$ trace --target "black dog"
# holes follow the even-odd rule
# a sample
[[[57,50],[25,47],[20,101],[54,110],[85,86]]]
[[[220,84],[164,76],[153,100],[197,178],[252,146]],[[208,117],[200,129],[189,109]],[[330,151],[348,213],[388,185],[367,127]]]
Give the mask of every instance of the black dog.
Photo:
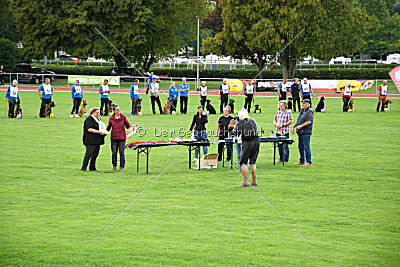
[[[261,108],[260,110],[259,105],[256,104],[255,107],[254,113],[257,113],[258,110],[261,114]]]
[[[211,114],[216,114],[216,110],[215,109],[211,104],[210,102],[212,101],[208,99],[207,98],[206,103],[207,101],[206,108],[210,115]]]
[[[16,103],[16,107],[14,115],[14,117],[16,117],[20,114],[22,118],[22,109],[20,104],[20,100],[19,99]]]
[[[392,104],[392,100],[388,99],[387,100],[385,103],[385,109],[389,110],[387,109],[389,109],[389,104]]]
[[[291,97],[288,98],[287,108],[290,110],[292,110],[293,106],[293,98]]]
[[[321,97],[319,102],[315,110],[317,112],[321,112],[322,110],[322,108],[323,110],[325,106],[324,101],[324,97]]]
[[[234,111],[234,104],[235,100],[231,99],[230,98],[229,105],[231,112],[232,114]]]
[[[108,111],[108,115],[109,114],[113,111],[115,106],[116,106],[116,104],[112,104],[114,103],[110,100],[108,102],[108,106],[106,107]]]

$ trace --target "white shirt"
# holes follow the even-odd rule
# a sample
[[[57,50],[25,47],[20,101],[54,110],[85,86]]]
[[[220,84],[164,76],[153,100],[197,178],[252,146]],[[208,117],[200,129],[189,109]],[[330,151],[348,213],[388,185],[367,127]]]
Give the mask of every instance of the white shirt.
[[[381,95],[387,95],[387,85],[383,85],[382,83],[381,88]]]
[[[154,95],[157,95],[158,93],[159,88],[159,84],[157,83],[153,84],[151,84],[151,89]]]
[[[203,86],[205,87],[201,86],[200,89],[201,96],[207,96],[207,86]]]
[[[103,84],[101,87],[102,87],[102,92],[110,90],[109,89],[108,83],[107,85],[106,85]],[[104,95],[108,95],[108,91],[107,93],[101,93]]]
[[[246,85],[246,94],[253,94],[254,92],[254,86],[250,84],[251,85]]]
[[[351,86],[345,86],[343,95],[346,96],[351,96],[352,88]]]
[[[310,87],[309,83],[302,83],[302,91],[305,92],[310,92],[310,88],[309,85]]]
[[[80,85],[75,85],[75,93],[78,94],[82,93],[82,89]]]
[[[9,90],[10,97],[18,97],[18,88],[16,85],[15,88],[12,84],[10,87],[10,92]]]
[[[52,90],[51,92],[51,88],[52,88],[50,84],[43,84],[44,93],[47,94],[45,95],[51,94]]]
[[[229,93],[229,85],[227,84],[222,84],[222,93],[225,94]]]
[[[139,86],[137,85],[132,86],[134,87],[133,91],[135,95],[139,94]]]

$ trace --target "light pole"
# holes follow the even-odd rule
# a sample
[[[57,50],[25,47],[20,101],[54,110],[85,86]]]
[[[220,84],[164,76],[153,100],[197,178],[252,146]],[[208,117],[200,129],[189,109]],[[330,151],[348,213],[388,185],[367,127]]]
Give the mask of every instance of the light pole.
[[[195,87],[196,85],[196,91],[198,90],[199,86],[199,21],[200,17],[198,15],[197,17],[197,73]]]

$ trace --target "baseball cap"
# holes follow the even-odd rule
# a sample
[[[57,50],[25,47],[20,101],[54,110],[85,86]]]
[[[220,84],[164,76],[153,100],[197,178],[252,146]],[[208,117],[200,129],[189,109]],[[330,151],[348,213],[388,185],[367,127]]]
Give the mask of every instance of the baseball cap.
[[[311,103],[309,99],[305,99],[301,102],[310,104]]]

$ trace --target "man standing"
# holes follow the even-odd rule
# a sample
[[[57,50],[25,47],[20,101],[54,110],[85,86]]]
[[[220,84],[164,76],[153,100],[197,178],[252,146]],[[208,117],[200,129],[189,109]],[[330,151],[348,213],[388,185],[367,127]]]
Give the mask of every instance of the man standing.
[[[79,107],[81,103],[83,96],[83,91],[79,83],[79,80],[76,80],[74,85],[73,85],[71,89],[71,93],[73,104],[73,106],[70,117],[73,117],[75,111],[75,117],[79,117],[78,113],[79,111]]]
[[[387,82],[385,79],[382,84],[378,87],[379,95],[378,103],[376,112],[380,112],[379,111],[379,109],[382,102],[381,110],[380,111],[383,112],[384,112],[384,109],[386,101],[388,90],[387,86]]]
[[[286,101],[287,91],[288,91],[287,88],[288,88],[287,79],[283,79],[283,81],[278,85],[278,89],[279,101],[284,100]]]
[[[187,113],[188,97],[188,92],[190,88],[189,84],[186,83],[186,79],[184,76],[182,79],[182,84],[180,84],[180,110],[181,114],[185,114]]]
[[[147,86],[146,93],[147,95],[150,88],[150,84],[151,85],[153,81],[153,77],[154,73],[152,72],[151,72],[148,78],[147,84],[148,84]]]
[[[16,103],[17,99],[18,101],[20,100],[18,91],[17,82],[16,80],[13,80],[12,84],[9,85],[7,89],[6,96],[6,98],[9,103],[8,118],[14,118],[14,110]]]
[[[139,80],[137,79],[136,78],[134,82],[131,86],[130,91],[130,97],[132,101],[132,106],[131,115],[137,115],[136,111],[138,102],[139,102],[140,97],[139,92]]]
[[[251,107],[251,103],[255,95],[255,92],[254,81],[249,81],[245,86],[244,90],[245,98],[245,102],[244,109],[248,108],[247,109],[247,111],[250,112]]]
[[[54,91],[52,86],[50,84],[50,79],[48,78],[45,79],[45,84],[43,84],[39,87],[38,92],[38,94],[41,100],[41,106],[39,116],[41,118],[45,117],[44,114],[45,108],[47,104],[51,103],[52,100],[51,100],[53,92]],[[49,113],[51,113],[51,109],[50,107]]]
[[[228,101],[229,97],[230,87],[228,83],[227,85],[227,78],[226,80],[224,77],[223,82],[219,87],[219,98],[221,102],[220,103],[220,112],[222,115],[224,108],[224,107],[228,105]]]
[[[179,91],[175,85],[175,83],[173,80],[169,89],[169,96],[171,103],[171,112],[175,111],[176,112],[177,103],[179,94]]]
[[[156,102],[159,108],[160,114],[163,114],[163,112],[160,101],[158,92],[159,90],[159,85],[154,78],[153,81],[150,85],[149,91],[150,93],[152,109],[153,114],[156,114],[155,109],[155,102]]]
[[[108,79],[104,79],[104,81],[102,85],[100,85],[99,90],[101,100],[100,115],[108,116],[108,106],[109,102],[108,95],[110,92],[110,90],[108,84]],[[103,111],[103,106],[104,108],[104,114]]]
[[[220,116],[218,120],[216,132],[218,134],[219,140],[225,140],[225,138],[228,138],[231,130],[233,130],[228,127],[232,126],[230,123],[234,118],[230,115],[231,111],[230,107],[226,106],[224,109],[224,115]],[[232,153],[232,144],[230,143],[225,143],[222,142],[218,144],[218,161],[221,161],[222,159],[223,150],[225,145],[226,144],[227,150],[227,156],[226,160],[229,162],[231,161]]]
[[[287,104],[285,100],[281,100],[279,103],[279,111],[276,112],[273,123],[276,128],[276,136],[285,136],[289,139],[289,131],[290,133],[289,125],[293,122],[293,118],[291,110],[287,110]],[[278,144],[279,153],[280,159],[279,163],[280,162],[288,163],[289,159],[289,147],[287,143],[285,144]]]
[[[342,88],[343,92],[342,98],[343,102],[343,112],[347,112],[348,111],[348,107],[350,99],[352,95],[352,86],[350,82],[349,81],[348,85],[347,85]]]
[[[200,102],[201,106],[205,107],[205,105],[207,98],[207,88],[205,80],[204,82],[203,80],[202,85],[199,89],[200,93],[199,92],[200,96]]]
[[[296,165],[312,166],[311,158],[310,139],[312,134],[313,120],[314,115],[313,111],[310,107],[310,99],[303,99],[303,107],[299,114],[299,116],[292,129],[293,135],[295,132],[295,128],[298,136],[298,145],[300,156],[300,161]],[[307,163],[304,162],[307,161]]]
[[[314,97],[314,94],[310,82],[309,84],[306,77],[305,79],[304,77],[303,82],[300,86],[300,89],[302,97],[303,100],[307,99],[310,100],[310,107],[311,105],[311,93]]]
[[[5,73],[3,65],[1,65],[0,68],[0,85],[3,86],[4,86],[4,77]]]
[[[300,113],[300,98],[299,93],[300,89],[300,85],[298,81],[298,78],[295,78],[293,83],[290,88],[290,91],[293,98],[293,108],[295,113],[296,111],[296,102],[299,111]]]

